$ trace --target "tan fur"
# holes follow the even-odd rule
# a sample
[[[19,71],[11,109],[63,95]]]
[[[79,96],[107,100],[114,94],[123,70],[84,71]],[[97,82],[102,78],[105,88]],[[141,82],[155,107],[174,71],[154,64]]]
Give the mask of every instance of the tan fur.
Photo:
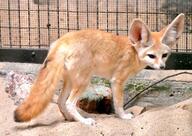
[[[15,120],[19,122],[28,121],[35,117],[41,112],[43,111],[50,101],[54,93],[54,91],[59,79],[61,79],[62,74],[63,70],[63,66],[62,63],[59,63],[53,60],[54,59],[50,57],[52,56],[48,56],[45,61],[42,68],[41,68],[36,80],[35,81],[31,89],[29,96],[15,111]]]
[[[170,51],[169,47],[162,42],[162,38],[164,38],[166,32],[168,37],[169,35],[166,28],[159,32],[151,32],[141,20],[137,19],[132,22],[130,30],[129,38],[126,36],[119,36],[109,33],[97,30],[84,30],[68,33],[56,41],[51,48],[48,55],[32,88],[29,96],[25,101],[25,102],[18,107],[15,112],[15,121],[27,121],[37,116],[45,108],[52,97],[58,81],[64,78],[64,89],[58,101],[59,107],[64,116],[69,120],[74,119],[86,124],[94,124],[94,120],[87,118],[83,118],[76,109],[76,102],[87,86],[92,75],[96,75],[104,77],[111,80],[113,93],[115,111],[120,118],[129,119],[133,116],[129,113],[125,113],[123,109],[123,85],[128,78],[132,77],[147,66],[149,65],[157,69],[159,69],[161,65],[163,65],[166,59],[162,59],[162,54],[167,53]],[[148,53],[153,53],[157,57],[153,60],[149,59]],[[176,22],[180,19],[182,22],[183,13]],[[179,28],[182,28],[179,23]],[[167,28],[170,29],[172,25]]]

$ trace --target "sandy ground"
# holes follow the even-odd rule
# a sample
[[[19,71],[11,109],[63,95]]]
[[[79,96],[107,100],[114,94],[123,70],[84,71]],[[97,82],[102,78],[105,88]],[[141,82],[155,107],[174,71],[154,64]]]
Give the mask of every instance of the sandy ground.
[[[60,113],[56,104],[52,103],[49,106],[42,114],[32,121],[28,123],[24,123],[22,124],[13,122],[13,112],[16,107],[13,102],[4,91],[4,78],[0,77],[0,122],[0,135],[3,136],[37,136],[99,136],[158,136],[192,136],[192,108],[190,107],[184,108],[184,109],[174,106],[163,108],[155,109],[147,111],[131,120],[122,120],[117,118],[113,115],[93,115],[97,123],[95,126],[87,126],[82,124],[78,122],[70,122],[64,121],[64,119]]]

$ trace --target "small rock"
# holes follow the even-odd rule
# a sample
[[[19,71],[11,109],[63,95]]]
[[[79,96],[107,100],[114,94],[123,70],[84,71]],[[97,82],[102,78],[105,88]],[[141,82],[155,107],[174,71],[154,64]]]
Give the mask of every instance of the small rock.
[[[184,101],[178,103],[170,107],[174,107],[178,108],[189,111],[190,112],[192,112],[192,98],[188,99]]]
[[[5,134],[6,136],[10,135],[10,132],[6,131]]]
[[[138,116],[139,115],[145,111],[146,111],[146,108],[144,107],[138,106],[134,106],[129,108],[125,111],[127,111],[130,112],[134,114],[134,116]]]

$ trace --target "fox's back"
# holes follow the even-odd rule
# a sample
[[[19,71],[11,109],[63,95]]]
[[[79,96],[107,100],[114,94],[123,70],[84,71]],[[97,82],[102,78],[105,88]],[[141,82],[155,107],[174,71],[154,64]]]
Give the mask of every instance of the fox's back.
[[[65,54],[65,56],[68,60],[75,59],[75,60],[80,66],[82,62],[82,67],[86,65],[90,65],[91,63],[91,66],[94,70],[96,74],[106,75],[110,75],[118,64],[122,57],[126,57],[128,61],[129,58],[134,58],[135,52],[134,48],[131,45],[129,40],[127,36],[118,36],[114,34],[98,30],[80,30],[82,31],[71,32],[66,34],[57,41],[58,49],[63,54]]]
[[[114,59],[117,57],[122,56],[122,53],[129,52],[135,52],[132,50],[134,50],[127,36],[118,36],[114,34],[98,30],[91,30],[87,29],[89,30],[84,30],[73,32],[68,33],[66,34],[58,40],[60,45],[60,46],[64,46],[73,50],[77,50],[77,52],[82,51],[85,49],[93,53],[93,55],[97,55],[104,54],[113,58]]]

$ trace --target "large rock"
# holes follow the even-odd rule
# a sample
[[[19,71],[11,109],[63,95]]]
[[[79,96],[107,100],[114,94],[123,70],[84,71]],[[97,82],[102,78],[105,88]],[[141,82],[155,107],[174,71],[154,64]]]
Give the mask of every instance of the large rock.
[[[154,109],[147,111],[142,114],[131,120],[131,123],[133,127],[133,136],[192,136],[192,98],[187,100],[171,106],[160,108]]]
[[[22,72],[9,71],[11,72],[7,73],[6,79],[6,83],[5,90],[9,95],[9,97],[13,99],[15,104],[16,104],[16,105],[21,103],[28,95],[30,90],[30,88],[34,79],[34,75],[32,74],[20,73]]]
[[[89,86],[85,93],[83,95],[80,99],[77,104],[80,108],[87,112],[92,113],[107,113],[107,114],[111,113],[112,109],[112,92],[110,88],[103,85],[93,85]]]

